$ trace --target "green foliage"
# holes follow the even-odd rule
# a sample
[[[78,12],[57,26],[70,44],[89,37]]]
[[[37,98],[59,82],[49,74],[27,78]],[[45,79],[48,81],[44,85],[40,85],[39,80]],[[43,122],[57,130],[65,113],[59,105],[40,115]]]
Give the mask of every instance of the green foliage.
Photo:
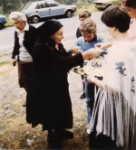
[[[13,11],[18,11],[22,9],[26,4],[27,3],[31,1],[38,1],[36,0],[0,0],[0,13],[9,13]],[[55,0],[58,2],[62,4],[76,4],[77,2],[77,0]],[[87,1],[85,0],[80,0],[83,1]]]
[[[74,4],[78,1],[76,0],[56,0],[58,3],[63,4]]]
[[[13,21],[9,19],[9,15],[6,14],[6,19],[7,23],[3,26],[8,27],[13,26]]]
[[[19,9],[18,8],[19,0],[1,0],[1,5],[3,9],[4,14],[5,13]]]
[[[0,66],[2,66],[10,63],[10,61],[3,61],[5,62],[0,62]]]
[[[37,1],[35,0],[0,0],[0,13],[9,13],[13,11],[19,11],[20,9],[21,8],[25,6],[27,2],[28,3],[30,1]]]
[[[0,13],[8,14],[9,13],[13,11],[20,11],[26,4],[27,3],[31,1],[37,1],[35,0],[0,0]],[[82,8],[84,5],[84,9],[88,9],[89,4],[88,1],[90,0],[55,0],[58,2],[62,4],[76,4],[78,8]]]
[[[92,12],[96,12],[99,11],[94,5],[93,3],[86,3],[84,4],[78,1],[77,6],[77,10],[75,14],[79,14],[79,12],[83,10],[87,10],[91,12],[92,14]]]
[[[9,21],[8,15],[10,12],[15,11],[20,11],[28,2],[33,1],[38,1],[36,0],[0,0],[0,14],[2,13],[6,14],[6,18],[7,22],[5,25],[6,26],[12,26],[13,24],[13,23],[10,19]],[[75,14],[77,14],[78,15],[80,11],[85,10],[85,9],[91,11],[89,12],[94,12],[98,11],[95,7],[93,3],[88,1],[89,0],[55,0],[58,2],[62,4],[75,4],[77,6],[77,10]]]

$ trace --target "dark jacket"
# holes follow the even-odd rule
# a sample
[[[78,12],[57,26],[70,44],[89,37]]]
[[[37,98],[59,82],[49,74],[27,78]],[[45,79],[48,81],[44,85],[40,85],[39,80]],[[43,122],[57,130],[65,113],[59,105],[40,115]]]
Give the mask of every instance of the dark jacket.
[[[79,28],[77,28],[76,35],[77,39],[78,38],[82,36],[81,32]]]
[[[78,65],[82,65],[83,61],[82,55],[78,54],[74,56],[69,57],[69,55],[64,49],[62,44],[59,45],[59,50],[56,50],[50,43],[42,44],[38,44],[38,42],[35,46],[33,61],[34,67],[34,72],[30,82],[28,91],[27,100],[27,113],[26,117],[28,123],[32,123],[33,127],[39,124],[39,123],[43,125],[43,130],[45,130],[51,128],[71,128],[73,123],[71,101],[68,88],[69,88],[67,78],[68,71],[73,67]]]
[[[30,54],[32,57],[33,46],[37,38],[37,31],[35,27],[30,25],[29,26],[29,31],[25,31],[24,38],[24,42],[23,43],[26,49]],[[16,31],[15,30],[14,37],[14,47],[12,55],[13,60],[17,54],[18,57],[19,53],[20,46],[19,43],[19,39]]]

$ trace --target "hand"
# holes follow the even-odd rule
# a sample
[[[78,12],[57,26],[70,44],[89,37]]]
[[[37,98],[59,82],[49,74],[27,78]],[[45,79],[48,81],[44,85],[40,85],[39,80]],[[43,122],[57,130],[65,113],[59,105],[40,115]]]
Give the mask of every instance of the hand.
[[[106,49],[112,45],[112,43],[97,43],[96,45],[95,43],[95,48],[104,49]]]
[[[91,74],[87,76],[87,78],[88,82],[93,83],[94,83],[95,78],[94,75],[95,74]]]
[[[78,54],[79,52],[79,48],[77,47],[73,47],[70,49],[70,53],[71,52],[75,54]]]
[[[17,66],[16,65],[17,60],[16,59],[12,59],[12,61],[11,62],[13,66]]]
[[[89,58],[95,58],[99,56],[102,51],[103,53],[103,50],[99,49],[92,48],[88,50],[87,49],[87,54]]]
[[[82,56],[84,60],[89,60],[87,59],[95,58],[99,56],[100,56],[101,52],[103,52],[103,50],[96,48],[98,49],[92,48],[82,53]]]

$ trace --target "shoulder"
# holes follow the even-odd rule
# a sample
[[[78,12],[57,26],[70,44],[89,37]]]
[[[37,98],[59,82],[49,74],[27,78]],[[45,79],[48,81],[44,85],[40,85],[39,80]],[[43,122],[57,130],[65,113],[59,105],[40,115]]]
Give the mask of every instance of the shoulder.
[[[77,32],[79,32],[79,26],[77,29]]]
[[[37,29],[33,26],[31,25],[29,25],[29,30],[28,34],[33,35],[35,37],[39,36],[38,35]]]
[[[60,50],[65,51],[64,45],[61,43],[58,45]]]
[[[35,43],[33,49],[34,47],[34,52],[33,50],[34,54],[38,54],[39,56],[39,54],[43,55],[44,51],[47,50],[48,46],[47,45],[42,43],[37,42]]]
[[[17,31],[14,31],[14,35],[17,35]]]
[[[36,28],[34,26],[30,25],[29,26],[29,30],[31,31],[32,30],[36,30]]]
[[[84,39],[83,36],[80,37],[76,40],[79,41],[81,42],[85,40]]]
[[[44,49],[48,47],[48,44],[46,43],[35,42],[34,47],[36,50],[39,49]]]
[[[14,32],[14,37],[15,39],[18,38],[17,33],[17,31]]]
[[[84,44],[84,39],[82,35],[81,37],[79,37],[76,41],[76,45],[78,46],[82,45],[83,42]]]
[[[97,35],[97,41],[100,42],[106,42],[106,37],[104,35],[98,34]]]
[[[116,55],[116,57],[123,57],[121,58],[126,57],[130,57],[132,55],[133,51],[135,51],[136,50],[136,46],[132,44],[132,42],[127,41],[129,42],[125,41],[126,42],[122,41],[120,42],[114,42],[113,44],[109,49],[109,54],[113,55],[111,56]]]

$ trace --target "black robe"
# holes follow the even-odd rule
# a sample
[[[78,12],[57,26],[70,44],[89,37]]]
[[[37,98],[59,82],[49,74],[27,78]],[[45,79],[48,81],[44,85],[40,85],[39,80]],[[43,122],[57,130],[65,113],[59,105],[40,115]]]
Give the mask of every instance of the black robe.
[[[33,56],[34,70],[33,75],[30,81],[29,86],[27,97],[26,118],[28,123],[32,123],[33,128],[34,127],[39,124],[43,124],[43,130],[46,130],[50,128],[72,128],[73,122],[72,110],[71,101],[69,93],[69,87],[67,79],[67,76],[69,69],[78,65],[82,65],[83,61],[82,55],[80,53],[74,56],[69,56],[69,53],[66,52],[61,43],[59,46],[59,50],[57,50],[53,47],[51,43],[41,44],[36,43],[35,48]]]

